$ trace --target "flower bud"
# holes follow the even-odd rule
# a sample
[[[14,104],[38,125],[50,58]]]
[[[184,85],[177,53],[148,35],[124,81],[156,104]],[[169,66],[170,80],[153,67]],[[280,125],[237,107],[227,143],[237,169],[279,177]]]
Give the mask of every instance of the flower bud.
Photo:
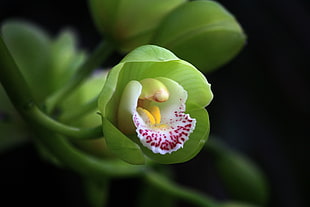
[[[219,4],[213,1],[192,1],[184,4],[175,9],[166,16],[158,27],[153,37],[152,43],[166,48],[172,51],[179,57],[194,64],[198,68],[204,72],[208,72],[213,70],[224,64],[233,58],[240,50],[244,44],[246,37],[236,19],[224,8]]]
[[[181,4],[186,0],[133,0],[129,1],[111,0],[90,0],[90,9],[97,28],[108,40],[114,42],[118,49],[120,49],[125,52],[129,51],[141,45],[149,43],[149,42],[154,31],[163,17],[173,9]]]

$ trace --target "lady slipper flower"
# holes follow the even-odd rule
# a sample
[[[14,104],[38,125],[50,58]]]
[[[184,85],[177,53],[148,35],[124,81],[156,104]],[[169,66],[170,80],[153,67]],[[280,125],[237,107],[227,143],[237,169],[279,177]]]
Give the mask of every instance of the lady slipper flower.
[[[160,163],[175,163],[184,162],[192,158],[200,151],[208,137],[209,131],[209,123],[208,114],[205,108],[214,97],[210,89],[210,85],[202,74],[192,65],[178,58],[168,50],[157,46],[147,45],[138,48],[130,53],[117,65],[109,72],[106,82],[102,90],[99,98],[98,105],[103,121],[103,130],[107,144],[110,150],[127,162],[135,164],[142,164],[144,161],[144,155]]]

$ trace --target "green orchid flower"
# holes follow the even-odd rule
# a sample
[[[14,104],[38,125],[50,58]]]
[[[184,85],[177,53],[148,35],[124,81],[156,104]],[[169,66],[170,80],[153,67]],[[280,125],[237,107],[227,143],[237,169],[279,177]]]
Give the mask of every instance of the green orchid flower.
[[[168,50],[154,45],[146,45],[138,48],[130,53],[117,65],[109,72],[104,86],[99,97],[98,106],[103,122],[103,130],[107,145],[111,151],[125,161],[134,164],[143,164],[145,160],[144,155],[157,162],[162,163],[178,163],[187,161],[196,155],[201,149],[208,138],[209,130],[209,121],[208,114],[205,108],[211,101],[213,97],[209,84],[205,77],[192,65],[185,61],[181,60]]]

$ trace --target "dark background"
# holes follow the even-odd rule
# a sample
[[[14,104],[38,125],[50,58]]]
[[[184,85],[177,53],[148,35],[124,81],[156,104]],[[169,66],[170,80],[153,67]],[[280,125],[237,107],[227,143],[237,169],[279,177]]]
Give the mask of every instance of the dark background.
[[[309,147],[308,143],[309,109],[309,82],[310,24],[309,1],[305,0],[286,1],[276,0],[221,0],[220,2],[238,19],[248,36],[247,45],[235,59],[212,74],[207,74],[208,79],[212,86],[215,97],[209,108],[211,123],[211,133],[224,141],[230,146],[247,155],[261,168],[266,175],[271,189],[271,196],[268,206],[290,207],[294,206],[301,207],[310,205],[307,199],[309,184]],[[36,151],[30,143],[0,155],[0,184],[3,191],[0,198],[0,206],[12,206],[22,203],[26,205],[59,206],[87,206],[83,196],[80,178],[69,171],[61,170],[44,162],[37,157]],[[80,47],[90,50],[101,40],[93,25],[85,1],[68,2],[57,0],[38,1],[34,0],[22,1],[15,0],[5,1],[1,0],[0,5],[0,22],[10,18],[23,18],[34,22],[45,29],[54,36],[64,27],[68,26],[74,28],[80,37]],[[201,153],[190,162],[173,166],[178,182],[210,194],[219,199],[225,199],[225,194],[217,184],[216,174],[212,170],[212,162],[206,153]],[[122,180],[113,182],[111,197],[111,205],[116,206],[125,200],[135,200],[137,196],[129,193],[138,180]],[[107,65],[112,65],[118,62],[119,55],[115,54]],[[11,205],[2,205],[8,201]],[[119,194],[123,199],[117,199]]]

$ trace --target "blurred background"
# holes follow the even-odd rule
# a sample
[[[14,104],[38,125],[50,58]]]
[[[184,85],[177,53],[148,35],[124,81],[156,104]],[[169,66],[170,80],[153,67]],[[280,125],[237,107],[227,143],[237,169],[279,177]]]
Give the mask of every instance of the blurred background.
[[[218,70],[206,75],[208,80],[211,84],[215,97],[208,109],[211,121],[211,139],[216,137],[234,149],[250,157],[265,174],[270,187],[270,199],[267,206],[296,207],[310,206],[310,202],[307,198],[310,184],[309,173],[309,135],[308,131],[310,122],[309,74],[310,34],[310,3],[306,0],[285,1],[277,0],[236,0],[232,1],[224,0],[219,0],[239,21],[248,37],[247,44],[240,54],[232,61]],[[0,153],[0,179],[1,187],[4,191],[0,200],[0,206],[9,201],[12,206],[22,203],[26,205],[59,206],[87,206],[83,196],[81,179],[72,172],[56,168],[40,159],[34,147],[29,143],[16,148]],[[52,35],[56,35],[62,28],[67,27],[73,28],[79,36],[81,48],[91,51],[101,39],[92,22],[87,6],[87,1],[68,2],[57,0],[47,0],[43,1],[35,0],[22,1],[14,0],[0,0],[0,23],[7,19],[14,18],[22,18],[35,23],[47,31]],[[218,199],[227,199],[228,197],[214,169],[211,157],[207,150],[201,152],[198,156],[189,162],[172,166],[178,183],[206,193]],[[133,194],[131,189],[137,187],[138,179],[116,180],[111,187],[111,206],[116,206],[125,200],[130,206],[137,198],[138,194]],[[116,53],[105,66],[112,66],[119,61],[120,55]]]

